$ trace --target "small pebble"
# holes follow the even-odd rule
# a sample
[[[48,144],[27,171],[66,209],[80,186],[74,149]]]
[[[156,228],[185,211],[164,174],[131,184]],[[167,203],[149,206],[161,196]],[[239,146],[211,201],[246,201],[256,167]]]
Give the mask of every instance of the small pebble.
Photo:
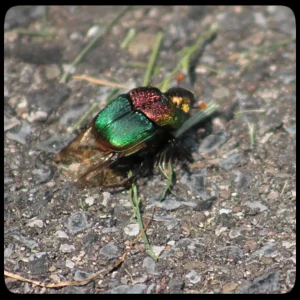
[[[86,204],[89,204],[87,205],[92,206],[94,203],[95,199],[93,197],[89,197],[85,199]]]
[[[64,253],[70,253],[74,251],[75,251],[75,249],[74,245],[62,244],[60,245],[60,249],[58,249]]]
[[[71,260],[67,259],[66,261],[66,265],[65,263],[66,267],[67,267],[71,269],[73,269],[75,266],[76,265],[75,262],[74,262]]]
[[[59,77],[60,73],[60,70],[58,66],[56,65],[49,65],[51,66],[46,66],[45,71],[45,75],[49,80],[54,79],[58,77]]]
[[[57,230],[58,231],[54,234],[59,238],[62,238],[69,239],[69,236],[62,230]]]
[[[48,277],[51,278],[54,283],[56,283],[60,282],[60,279],[58,275],[56,274],[52,274]]]
[[[186,277],[191,283],[195,284],[199,282],[200,280],[201,282],[202,277],[201,275],[197,275],[199,274],[194,270],[190,271],[186,276]]]
[[[139,224],[130,224],[125,227],[124,228],[125,235],[126,234],[130,236],[137,236],[139,234],[140,230]]]
[[[56,268],[55,266],[51,266],[49,269],[49,272],[53,272],[57,269]]]
[[[152,246],[152,249],[156,256],[159,257],[160,253],[161,254],[165,247],[163,246]]]
[[[42,220],[35,220],[33,221],[32,221],[28,223],[27,222],[27,226],[32,227],[36,227],[43,228],[43,224],[44,225]]]
[[[223,208],[219,210],[219,214],[229,214],[231,211],[231,209],[227,209]]]

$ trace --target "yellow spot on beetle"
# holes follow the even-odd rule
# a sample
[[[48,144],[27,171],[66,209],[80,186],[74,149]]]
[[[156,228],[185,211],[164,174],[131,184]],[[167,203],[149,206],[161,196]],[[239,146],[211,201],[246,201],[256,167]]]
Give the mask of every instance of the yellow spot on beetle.
[[[186,113],[189,112],[190,108],[188,103],[184,103],[186,104],[183,104],[181,110],[182,108],[182,111]]]
[[[175,96],[173,97],[172,98],[173,103],[178,104],[176,105],[181,105],[181,104],[183,100],[183,99],[184,98]]]

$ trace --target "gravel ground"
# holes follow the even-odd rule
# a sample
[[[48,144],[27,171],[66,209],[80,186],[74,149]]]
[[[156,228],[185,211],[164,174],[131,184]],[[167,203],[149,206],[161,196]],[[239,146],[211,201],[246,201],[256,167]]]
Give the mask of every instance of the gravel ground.
[[[190,7],[181,6],[133,7],[116,24],[108,35],[93,47],[74,70],[74,74],[83,74],[119,83],[130,88],[142,85],[145,70],[157,32],[161,30],[164,35],[157,68],[150,83],[155,86],[172,70],[182,56],[179,51],[186,46],[190,46],[214,23],[219,29],[216,38],[208,42],[192,58],[190,71],[181,85],[192,89],[199,101],[209,102],[213,100],[220,105],[220,113],[197,128],[191,130],[185,135],[184,142],[191,150],[195,161],[184,168],[181,163],[176,166],[176,186],[162,203],[158,197],[163,194],[166,181],[159,172],[139,179],[137,183],[144,216],[150,216],[154,205],[158,206],[153,222],[147,232],[151,246],[159,258],[156,262],[146,253],[144,243],[140,240],[120,268],[103,277],[98,277],[84,285],[48,288],[21,281],[16,278],[5,277],[6,287],[14,293],[221,293],[287,293],[295,284],[296,244],[295,210],[296,198],[296,73],[295,18],[291,9],[281,6],[240,7],[236,6]],[[29,279],[50,283],[83,279],[114,264],[138,234],[139,228],[131,210],[128,191],[102,190],[96,187],[81,190],[73,186],[53,161],[55,154],[71,139],[70,132],[75,122],[97,101],[103,107],[111,88],[69,78],[66,83],[59,83],[63,72],[98,30],[102,30],[123,7],[86,7],[70,6],[50,7],[48,14],[45,7],[18,7],[9,10],[5,18],[4,58],[4,270]],[[134,28],[138,33],[126,49],[120,46],[130,28]],[[250,140],[251,129],[255,132]]]

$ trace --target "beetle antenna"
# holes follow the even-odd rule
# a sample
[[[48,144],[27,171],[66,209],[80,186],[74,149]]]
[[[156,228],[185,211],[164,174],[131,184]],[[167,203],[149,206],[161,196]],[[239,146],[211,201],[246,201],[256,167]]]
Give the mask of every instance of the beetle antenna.
[[[206,106],[207,106],[205,102],[201,102],[200,104],[193,106],[193,108],[200,109],[202,110],[206,108]]]

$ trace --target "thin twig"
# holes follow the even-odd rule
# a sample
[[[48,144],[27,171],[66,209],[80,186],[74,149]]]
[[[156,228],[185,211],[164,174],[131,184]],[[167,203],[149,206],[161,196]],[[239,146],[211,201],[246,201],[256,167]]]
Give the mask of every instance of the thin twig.
[[[5,270],[4,271],[4,275],[8,277],[16,279],[21,281],[28,282],[35,284],[35,285],[44,287],[49,288],[54,288],[68,286],[72,286],[77,285],[86,284],[91,280],[100,275],[102,274],[99,272],[87,278],[82,280],[68,281],[64,281],[56,283],[43,283],[38,281],[25,278],[17,274],[12,273]]]
[[[71,77],[76,80],[86,80],[86,81],[100,85],[104,85],[105,86],[118,88],[123,89],[127,89],[129,88],[123,85],[107,81],[106,81],[92,77],[85,75],[75,75]]]
[[[256,137],[256,128],[255,124],[248,122],[248,125],[247,123],[249,131],[250,143],[251,146],[255,145]]]
[[[288,181],[286,180],[283,187],[282,191],[281,191],[280,195],[281,197],[287,185]]]
[[[18,29],[16,32],[20,35],[24,35],[43,38],[49,37],[53,37],[56,35],[52,32],[50,32],[45,29],[44,28],[41,32],[26,30],[28,29]]]
[[[40,286],[48,288],[54,288],[67,286],[84,285],[88,283],[95,278],[99,276],[104,276],[110,273],[117,268],[122,264],[129,253],[133,248],[141,237],[143,235],[150,225],[153,219],[154,214],[158,206],[154,206],[152,213],[152,217],[151,218],[147,224],[136,238],[129,249],[123,254],[120,260],[111,267],[107,269],[102,270],[96,273],[89,277],[82,280],[68,281],[64,281],[56,283],[44,283],[34,280],[28,279],[17,274],[12,273],[8,271],[4,270],[4,275],[11,278],[26,282],[29,282],[38,286]]]
[[[237,115],[237,116],[242,114],[245,113],[264,113],[267,111],[263,109],[254,109],[252,110],[244,110],[236,112],[235,115]]]

